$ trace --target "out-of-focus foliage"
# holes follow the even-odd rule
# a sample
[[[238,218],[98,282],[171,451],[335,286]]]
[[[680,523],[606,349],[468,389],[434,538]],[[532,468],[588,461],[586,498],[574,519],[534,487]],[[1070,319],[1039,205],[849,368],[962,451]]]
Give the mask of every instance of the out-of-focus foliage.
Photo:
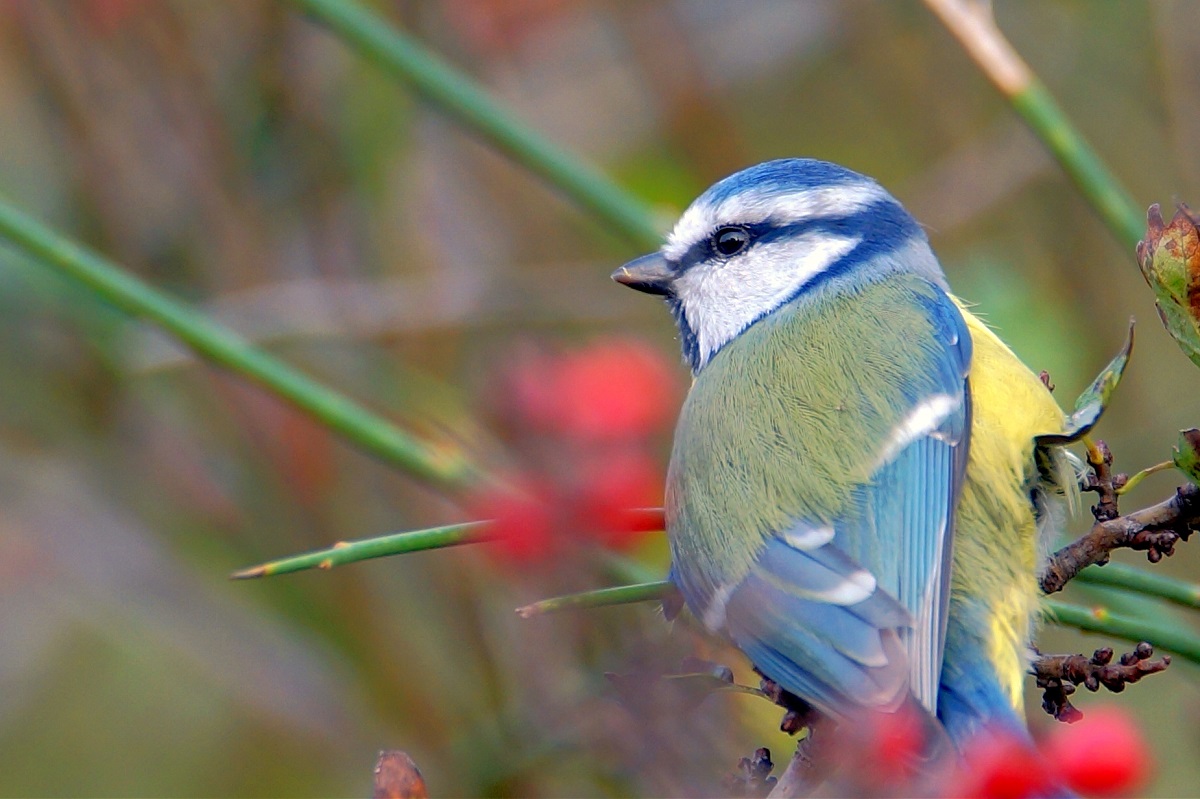
[[[1124,345],[1121,349],[1078,397],[1066,421],[1064,434],[1039,436],[1037,441],[1047,444],[1076,442],[1093,430],[1111,401],[1128,365],[1134,339],[1134,329],[1131,323]]]
[[[506,568],[468,547],[246,583],[225,580],[230,569],[345,539],[459,521],[468,513],[351,449],[273,399],[198,364],[164,339],[2,253],[0,272],[0,795],[366,795],[378,749],[407,749],[437,795],[703,795],[762,744],[784,763],[790,742],[771,733],[780,715],[759,698],[722,691],[697,704],[689,691],[616,692],[603,674],[672,674],[689,654],[732,665],[741,683],[754,679],[734,653],[641,605],[519,620],[511,610],[536,598],[609,583],[599,559],[568,556],[554,568]],[[662,307],[612,285],[607,276],[629,253],[589,219],[380,75],[283,3],[264,2],[10,1],[0,5],[0,191],[275,352],[434,439],[464,444],[492,468],[570,475],[598,467],[583,457],[560,465],[544,440],[506,423],[503,388],[535,342],[571,356],[614,334],[638,338],[675,364],[673,329]],[[953,284],[1034,369],[1048,369],[1064,398],[1076,395],[1121,342],[1129,315],[1152,319],[1154,301],[1136,267],[934,19],[918,3],[521,0],[378,3],[378,8],[475,76],[525,119],[669,212],[728,171],[769,157],[803,154],[839,161],[881,179],[927,227]],[[999,6],[1000,24],[1142,204],[1200,196],[1200,83],[1196,78],[1200,9],[1182,1],[1107,5],[1023,0]],[[1099,428],[1126,472],[1166,459],[1179,429],[1196,426],[1200,372],[1184,364],[1166,331],[1144,321],[1131,365]],[[1180,665],[1118,698],[1141,719],[1159,759],[1154,796],[1194,791],[1200,702],[1193,673]],[[659,425],[639,443],[638,467],[664,465],[670,431]],[[1089,651],[1095,641],[1055,629],[1040,636],[1044,651]],[[1157,501],[1177,479],[1153,475],[1122,503]],[[1200,556],[1186,545],[1161,570],[1194,575]],[[662,568],[661,537],[637,540],[633,554]],[[665,390],[677,399],[687,381],[681,366]]]
[[[1154,293],[1159,314],[1164,325],[1186,355],[1200,367],[1200,235],[1195,218],[1185,206],[1179,207],[1169,224],[1165,224],[1158,204],[1153,204],[1149,209],[1146,236],[1137,246],[1137,257],[1144,277]]]
[[[1194,428],[1190,428],[1180,431],[1177,445],[1172,452],[1172,460],[1176,468],[1185,474],[1192,482],[1200,484],[1200,429]]]

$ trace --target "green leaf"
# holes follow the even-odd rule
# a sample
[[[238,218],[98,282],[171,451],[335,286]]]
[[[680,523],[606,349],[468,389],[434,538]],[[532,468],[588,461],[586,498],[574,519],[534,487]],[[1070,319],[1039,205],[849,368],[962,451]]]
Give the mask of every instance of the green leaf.
[[[1169,224],[1164,224],[1159,205],[1155,204],[1148,209],[1146,235],[1137,245],[1137,259],[1143,275],[1156,296],[1156,306],[1163,324],[1190,360],[1200,367],[1200,231],[1197,227],[1198,219],[1182,203]]]
[[[1172,460],[1176,468],[1180,470],[1193,483],[1200,484],[1200,430],[1192,428],[1180,431],[1177,447],[1173,449]]]
[[[1076,400],[1074,412],[1067,418],[1064,433],[1043,435],[1036,438],[1038,447],[1063,445],[1078,441],[1090,432],[1098,422],[1122,377],[1132,350],[1134,339],[1134,323],[1131,318],[1127,338],[1122,348],[1093,382]]]

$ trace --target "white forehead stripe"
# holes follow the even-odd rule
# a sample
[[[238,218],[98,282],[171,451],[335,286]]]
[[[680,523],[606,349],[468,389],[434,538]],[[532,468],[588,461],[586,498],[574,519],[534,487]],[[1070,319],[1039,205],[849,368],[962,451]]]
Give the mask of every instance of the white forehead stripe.
[[[862,240],[861,236],[849,237],[814,231],[771,243],[770,247],[755,249],[716,268],[698,268],[685,271],[676,281],[676,294],[685,298],[684,313],[687,323],[695,334],[699,352],[699,366],[703,366],[713,354],[758,318],[794,296],[800,288],[849,253]]]
[[[661,252],[669,259],[679,260],[692,245],[710,235],[721,224],[753,224],[769,221],[774,224],[784,225],[812,219],[836,218],[855,214],[881,201],[890,199],[890,195],[876,182],[828,184],[793,193],[751,188],[736,193],[715,204],[697,202],[688,208],[669,235]]]
[[[913,408],[910,412],[892,431],[882,451],[876,461],[876,467],[888,463],[908,445],[920,438],[934,432],[948,416],[960,406],[961,398],[948,394],[936,394],[927,398]]]

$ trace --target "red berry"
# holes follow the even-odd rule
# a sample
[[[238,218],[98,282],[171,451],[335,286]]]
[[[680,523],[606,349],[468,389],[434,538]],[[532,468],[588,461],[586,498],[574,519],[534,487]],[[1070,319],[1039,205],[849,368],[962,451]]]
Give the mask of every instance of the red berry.
[[[1144,785],[1151,771],[1151,759],[1147,745],[1138,728],[1127,714],[1112,707],[1090,708],[1080,722],[1059,727],[1048,740],[1045,749],[1049,761],[1062,780],[1074,790],[1087,796],[1108,797],[1132,795]]]
[[[561,414],[557,384],[562,359],[539,347],[525,346],[517,349],[510,357],[500,376],[499,384],[493,398],[505,420],[518,425],[522,428],[545,432],[553,429],[558,425]]]
[[[604,439],[647,436],[668,421],[673,412],[674,380],[671,370],[661,355],[645,346],[632,341],[614,340],[595,344],[566,359],[561,366],[556,385],[560,410],[560,424],[563,432],[588,439]]]
[[[1030,745],[1011,733],[992,731],[984,731],[975,736],[966,747],[957,781],[949,795],[973,799],[1025,799],[1043,794],[1051,783],[1045,760]]]
[[[509,563],[541,562],[555,553],[557,542],[554,535],[554,512],[543,492],[531,487],[517,488],[488,487],[480,491],[470,502],[473,517],[491,520],[487,533],[495,542],[489,551],[497,553]]]
[[[908,708],[903,707],[893,713],[875,714],[869,749],[871,756],[870,764],[874,775],[885,784],[893,784],[913,778],[914,765],[918,762],[925,745],[924,729],[921,720]]]
[[[583,486],[579,494],[575,510],[581,529],[592,531],[603,545],[620,548],[630,545],[649,529],[662,530],[661,526],[649,523],[642,509],[661,504],[663,479],[653,460],[639,450],[630,450],[602,459],[598,458],[585,469]]]

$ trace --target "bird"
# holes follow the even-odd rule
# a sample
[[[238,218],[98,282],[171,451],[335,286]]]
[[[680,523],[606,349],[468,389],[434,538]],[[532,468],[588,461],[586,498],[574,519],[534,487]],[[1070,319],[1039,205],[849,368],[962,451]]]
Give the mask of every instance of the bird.
[[[693,381],[679,414],[667,474],[665,517],[671,560],[669,577],[695,619],[739,648],[762,675],[834,722],[914,708],[961,753],[982,730],[1004,730],[1029,741],[1021,698],[1040,597],[1036,579],[1048,536],[1062,521],[1073,474],[1066,458],[1039,451],[1034,439],[1064,431],[1064,415],[1045,384],[951,291],[923,228],[879,182],[842,166],[809,158],[784,158],[752,166],[714,183],[685,210],[659,250],[616,269],[614,281],[663,299],[671,312]]]

